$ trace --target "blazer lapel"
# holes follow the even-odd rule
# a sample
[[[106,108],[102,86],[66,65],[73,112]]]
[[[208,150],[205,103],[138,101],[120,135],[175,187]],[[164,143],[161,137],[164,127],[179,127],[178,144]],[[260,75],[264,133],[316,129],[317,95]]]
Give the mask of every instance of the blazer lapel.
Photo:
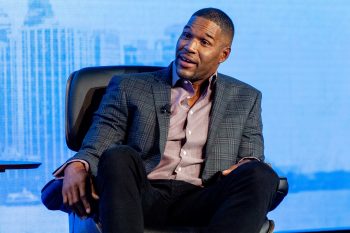
[[[167,110],[170,108],[171,96],[170,98],[171,92],[171,71],[170,66],[168,68],[155,73],[155,81],[152,85],[152,90],[154,99],[154,103],[156,108],[156,113],[158,122],[159,130],[159,142],[160,154],[163,155],[167,138],[170,121],[170,114]]]
[[[209,129],[208,133],[206,149],[205,158],[211,154],[210,150],[214,142],[215,137],[220,124],[225,115],[225,112],[227,107],[229,95],[227,95],[227,91],[228,86],[224,79],[220,77],[219,73],[216,81],[214,94],[213,103],[210,115]]]

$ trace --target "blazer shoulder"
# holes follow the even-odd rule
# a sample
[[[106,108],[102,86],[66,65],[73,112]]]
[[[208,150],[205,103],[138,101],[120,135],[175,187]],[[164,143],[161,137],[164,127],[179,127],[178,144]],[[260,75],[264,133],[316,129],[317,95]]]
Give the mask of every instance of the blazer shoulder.
[[[117,75],[113,76],[110,83],[119,85],[123,87],[131,87],[134,85],[149,85],[153,83],[158,80],[164,80],[165,82],[168,73],[167,69],[161,69],[161,70],[150,72],[132,73]]]
[[[219,73],[218,76],[218,78],[224,83],[225,87],[226,85],[229,86],[236,88],[245,89],[248,91],[254,92],[260,94],[261,94],[261,91],[251,85],[244,82],[233,77]]]

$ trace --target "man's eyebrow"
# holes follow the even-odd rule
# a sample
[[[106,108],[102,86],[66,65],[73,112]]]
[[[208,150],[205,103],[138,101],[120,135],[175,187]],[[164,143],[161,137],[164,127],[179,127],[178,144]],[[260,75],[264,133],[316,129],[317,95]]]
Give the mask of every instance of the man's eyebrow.
[[[205,33],[206,36],[213,40],[214,40],[214,36],[208,33]],[[185,24],[184,29],[191,29],[191,26],[187,25],[186,26]]]
[[[214,40],[214,38],[211,34],[207,33],[205,33],[207,37],[212,38],[210,39]]]

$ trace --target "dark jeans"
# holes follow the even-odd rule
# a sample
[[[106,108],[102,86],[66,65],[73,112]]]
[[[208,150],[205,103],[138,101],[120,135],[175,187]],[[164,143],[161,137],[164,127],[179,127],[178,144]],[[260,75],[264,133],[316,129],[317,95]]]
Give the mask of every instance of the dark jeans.
[[[256,160],[242,165],[226,176],[206,187],[199,187],[182,181],[170,180],[148,180],[143,164],[138,152],[127,146],[117,146],[105,151],[100,160],[96,182],[100,197],[99,212],[104,233],[139,233],[143,232],[145,226],[160,226],[167,225],[196,226],[205,227],[203,232],[218,232],[250,233],[259,232],[278,186],[279,180],[274,171],[267,165]]]

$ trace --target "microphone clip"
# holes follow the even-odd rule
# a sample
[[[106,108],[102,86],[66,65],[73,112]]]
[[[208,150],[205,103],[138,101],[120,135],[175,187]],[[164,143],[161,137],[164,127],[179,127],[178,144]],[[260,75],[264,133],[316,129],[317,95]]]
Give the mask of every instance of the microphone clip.
[[[169,104],[165,104],[167,105],[162,106],[160,110],[162,114],[171,114],[171,105]]]

